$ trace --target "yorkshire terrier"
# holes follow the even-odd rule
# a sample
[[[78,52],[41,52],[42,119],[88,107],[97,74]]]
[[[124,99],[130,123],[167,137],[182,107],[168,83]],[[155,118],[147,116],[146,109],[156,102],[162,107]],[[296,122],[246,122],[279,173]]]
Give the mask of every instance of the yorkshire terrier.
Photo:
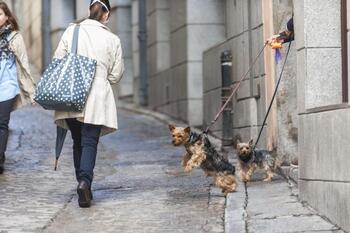
[[[255,149],[253,151],[253,138],[247,143],[241,143],[238,139],[237,144],[237,152],[240,169],[240,180],[243,182],[249,182],[256,168],[264,169],[266,171],[267,175],[264,181],[271,181],[274,176],[275,172],[277,168],[276,157],[274,151]]]
[[[214,177],[215,185],[222,189],[222,192],[226,195],[231,192],[235,192],[236,188],[235,171],[235,167],[226,160],[223,156],[219,154],[211,144],[209,140],[206,135],[202,134],[198,134],[191,131],[190,127],[183,128],[181,127],[176,127],[172,125],[169,125],[169,128],[172,134],[172,142],[174,146],[178,146],[182,145],[186,148],[186,152],[182,159],[182,164],[185,172],[189,172],[196,168],[200,167],[204,171],[206,175]]]

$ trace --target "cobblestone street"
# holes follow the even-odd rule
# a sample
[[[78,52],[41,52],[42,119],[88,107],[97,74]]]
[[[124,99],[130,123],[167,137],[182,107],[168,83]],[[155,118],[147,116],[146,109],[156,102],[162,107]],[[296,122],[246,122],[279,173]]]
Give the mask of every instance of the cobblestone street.
[[[26,108],[13,113],[10,125],[11,133],[4,176],[0,176],[0,233],[29,232],[189,232],[224,232],[224,209],[225,199],[217,189],[211,189],[210,180],[205,178],[201,171],[197,170],[188,175],[183,173],[180,164],[180,157],[183,152],[183,148],[176,148],[171,145],[167,126],[149,117],[124,111],[119,112],[120,129],[117,133],[102,138],[99,145],[97,162],[95,170],[95,180],[93,185],[94,203],[90,209],[82,209],[77,206],[76,183],[73,173],[72,156],[72,145],[69,133],[66,141],[57,172],[53,171],[55,134],[55,127],[52,114],[39,108]]]
[[[0,0],[0,173],[0,204],[0,233],[180,233],[350,233],[350,67],[350,3],[346,0],[305,1],[290,0],[107,0]],[[181,161],[187,151],[183,146],[173,147],[169,124],[185,128],[190,125],[191,132],[207,134],[212,146],[235,167],[236,191],[225,196],[217,186],[230,186],[226,178],[228,166],[217,158],[207,143],[199,143],[193,133],[188,139],[176,134],[190,152],[188,145],[194,143],[193,155],[204,148],[204,156],[192,157],[193,165],[201,167],[186,173]],[[102,126],[102,134],[115,127],[118,119],[119,131],[101,137],[96,149],[96,136],[100,127],[83,126],[79,136],[80,124],[69,122],[75,138],[75,163],[80,163],[79,177],[93,179],[92,185],[77,182],[73,159],[73,142],[68,131],[57,168],[56,153],[56,128],[53,111],[45,111],[42,106],[52,105],[51,109],[84,108],[84,113],[61,112],[56,119],[81,117],[85,123]],[[8,123],[9,112],[24,104],[30,105],[13,112]],[[247,143],[244,150],[237,148],[238,142]],[[91,188],[93,195],[89,195],[86,188]],[[90,170],[95,164],[94,175]]]
[[[239,184],[237,193],[229,194],[225,209],[225,199],[218,189],[210,185],[211,180],[203,176],[201,170],[196,170],[189,174],[183,173],[180,163],[183,148],[176,148],[171,145],[168,129],[163,118],[158,114],[158,120],[146,115],[151,113],[146,111],[137,113],[131,111],[119,110],[120,129],[117,133],[101,138],[95,172],[95,180],[93,185],[94,199],[92,207],[88,209],[80,209],[77,204],[76,183],[73,172],[72,157],[72,142],[68,133],[57,172],[53,171],[55,134],[56,132],[52,114],[39,108],[25,108],[13,113],[11,124],[11,136],[8,149],[5,173],[0,176],[0,233],[15,233],[42,232],[46,233],[95,232],[144,232],[148,233],[159,232],[230,232],[235,233],[246,232],[343,232],[340,228],[325,220],[314,211],[298,201],[296,186],[289,186],[281,177],[276,177],[272,183],[261,182],[261,173],[256,174],[253,182],[249,184],[249,193],[248,220],[244,221],[242,207],[245,199],[243,183]]]

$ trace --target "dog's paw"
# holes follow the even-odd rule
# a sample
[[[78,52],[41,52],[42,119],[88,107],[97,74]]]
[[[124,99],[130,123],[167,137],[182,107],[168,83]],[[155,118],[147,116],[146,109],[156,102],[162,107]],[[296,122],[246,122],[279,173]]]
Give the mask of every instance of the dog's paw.
[[[248,182],[249,181],[246,176],[240,176],[240,181],[243,182]]]
[[[244,183],[249,181],[245,178],[240,178],[240,181]]]
[[[269,177],[267,178],[266,178],[262,181],[267,182],[271,182],[272,180],[273,179]]]
[[[226,197],[229,193],[233,193],[236,192],[236,188],[230,188],[232,189],[222,190],[222,191]]]
[[[185,172],[189,172],[193,169],[192,166],[187,166],[189,165],[185,166],[184,170]]]

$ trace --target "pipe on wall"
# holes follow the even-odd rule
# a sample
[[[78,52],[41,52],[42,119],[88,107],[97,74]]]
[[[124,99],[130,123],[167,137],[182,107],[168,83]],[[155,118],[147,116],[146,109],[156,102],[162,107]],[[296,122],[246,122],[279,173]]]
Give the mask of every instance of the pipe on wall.
[[[139,88],[140,104],[141,106],[145,106],[148,105],[148,99],[147,68],[147,28],[146,24],[147,20],[146,7],[146,1],[144,0],[139,0],[138,4],[139,28],[139,32],[138,37],[139,41],[140,59],[139,67],[140,71],[139,78],[140,76],[140,84]]]
[[[51,0],[42,0],[42,58],[43,56],[42,63],[42,68],[43,70],[48,66],[51,61],[51,53],[52,49],[51,42],[51,20],[50,16],[51,6]]]
[[[139,89],[140,93],[139,92],[140,98],[140,105],[144,106],[148,104],[147,80],[147,26],[146,22],[147,18],[146,7],[146,0],[139,0],[139,35],[138,35],[140,46],[140,91]]]

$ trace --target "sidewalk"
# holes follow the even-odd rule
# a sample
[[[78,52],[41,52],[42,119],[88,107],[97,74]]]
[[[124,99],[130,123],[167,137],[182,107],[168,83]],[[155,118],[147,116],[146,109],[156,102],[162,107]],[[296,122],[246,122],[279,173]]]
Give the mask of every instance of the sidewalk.
[[[244,185],[241,184],[237,193],[229,195],[226,203],[225,222],[225,232],[235,233],[238,232],[310,232],[343,232],[337,227],[321,217],[313,210],[306,205],[298,201],[297,190],[294,184],[290,185],[280,178],[275,179],[270,183],[261,182],[262,177],[259,177],[258,181],[254,181],[248,184],[248,190],[249,202],[247,210],[248,216],[245,220],[243,217],[243,204],[245,200]]]
[[[317,232],[335,232],[339,233],[344,232],[316,212],[305,203],[301,203],[298,199],[298,189],[293,181],[288,182],[279,176],[275,177],[271,183],[262,182],[263,174],[258,173],[253,176],[253,180],[248,185],[248,197],[247,217],[243,217],[243,207],[246,196],[245,195],[244,184],[240,182],[236,193],[232,193],[227,196],[225,212],[225,233],[250,233],[254,232],[258,233]],[[121,108],[152,116],[165,123],[173,122],[172,119],[162,114],[153,112],[149,110],[140,108],[134,108],[133,105],[124,103]],[[236,164],[234,150],[228,153],[230,161]],[[217,148],[221,147],[220,141],[211,137],[211,141],[215,144]],[[284,169],[289,173],[289,169]],[[178,125],[182,122],[176,122]]]

